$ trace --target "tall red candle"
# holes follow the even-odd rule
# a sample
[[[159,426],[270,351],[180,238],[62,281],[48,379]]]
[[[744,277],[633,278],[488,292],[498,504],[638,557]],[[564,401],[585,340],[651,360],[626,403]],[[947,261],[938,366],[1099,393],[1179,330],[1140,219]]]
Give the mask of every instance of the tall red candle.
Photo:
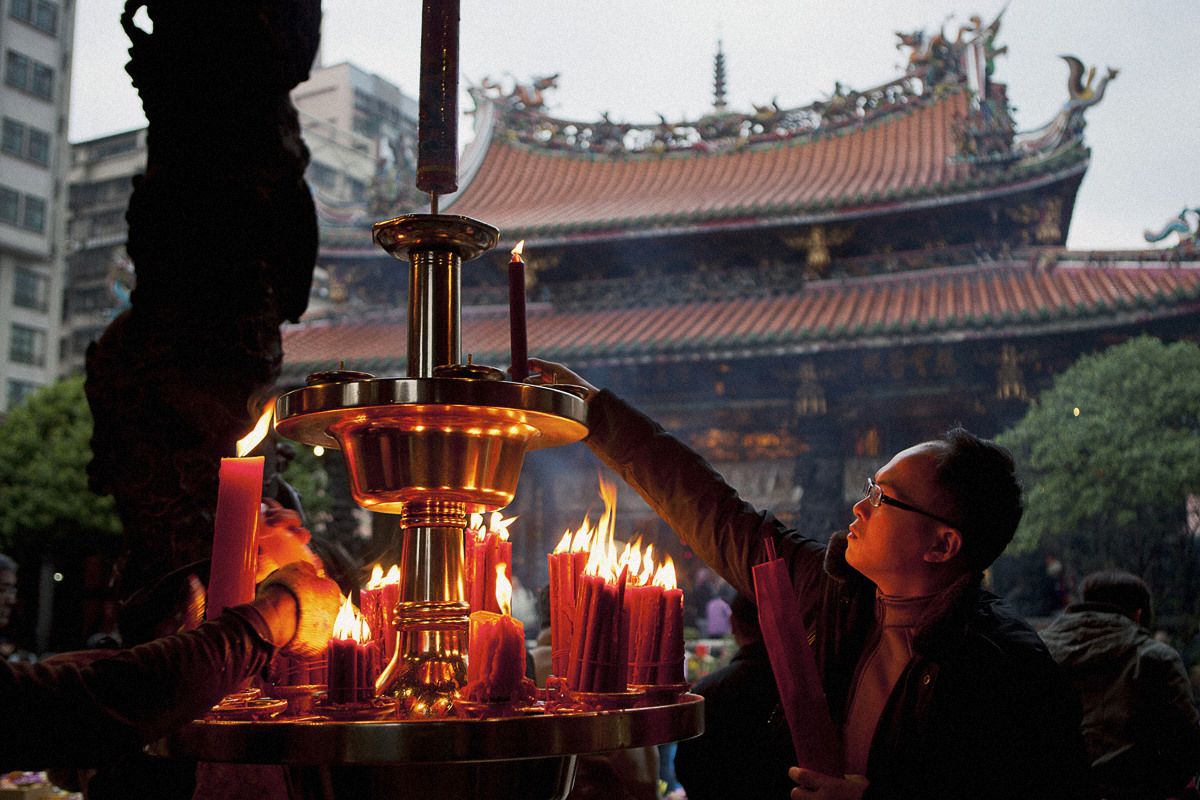
[[[683,683],[685,679],[685,656],[682,630],[683,592],[677,588],[669,588],[664,591],[664,607],[661,642],[659,648],[659,664],[655,683],[662,685],[673,685]]]
[[[512,256],[508,267],[511,364],[510,373],[513,381],[522,382],[528,378],[528,359],[525,266],[521,256],[524,239],[512,251]]]
[[[260,442],[269,427],[273,409],[269,405],[252,432],[237,443],[237,458],[222,458],[219,471],[219,485],[209,582],[207,587],[206,619],[216,618],[225,608],[253,601],[257,558],[257,533],[261,509],[264,460],[263,456],[243,457]]]

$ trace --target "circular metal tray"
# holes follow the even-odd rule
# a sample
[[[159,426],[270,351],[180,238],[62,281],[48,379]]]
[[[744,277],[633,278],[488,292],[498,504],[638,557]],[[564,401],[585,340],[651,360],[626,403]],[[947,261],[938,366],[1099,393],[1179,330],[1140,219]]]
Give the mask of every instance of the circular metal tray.
[[[690,693],[681,695],[676,702],[655,706],[607,711],[535,714],[527,716],[480,719],[442,719],[391,721],[194,721],[158,743],[153,749],[158,755],[216,762],[312,765],[380,765],[478,762],[558,757],[650,746],[691,738],[703,733],[703,698]]]

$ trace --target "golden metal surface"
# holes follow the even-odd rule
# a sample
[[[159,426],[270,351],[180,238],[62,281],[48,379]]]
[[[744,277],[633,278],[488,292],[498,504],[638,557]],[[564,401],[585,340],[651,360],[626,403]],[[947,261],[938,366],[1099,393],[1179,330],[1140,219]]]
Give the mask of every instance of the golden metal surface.
[[[675,703],[614,711],[544,714],[493,719],[429,719],[391,722],[375,721],[351,722],[315,721],[228,722],[198,721],[190,723],[155,746],[157,751],[171,756],[218,762],[339,765],[372,765],[468,762],[555,757],[650,746],[691,738],[704,732],[703,698],[685,693]]]
[[[548,387],[502,381],[449,378],[383,378],[315,385],[284,394],[276,401],[277,431],[287,438],[309,444],[343,449],[355,501],[373,511],[399,513],[405,503],[444,500],[466,503],[471,512],[500,509],[513,499],[525,452],[577,441],[586,435],[586,403],[574,394]]]

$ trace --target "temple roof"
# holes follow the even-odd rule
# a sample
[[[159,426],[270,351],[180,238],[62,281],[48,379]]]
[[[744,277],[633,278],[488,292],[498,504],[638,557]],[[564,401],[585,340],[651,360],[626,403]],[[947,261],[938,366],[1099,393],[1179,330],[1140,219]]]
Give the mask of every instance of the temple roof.
[[[582,367],[589,365],[813,353],[859,347],[886,347],[900,343],[948,341],[1043,334],[1068,329],[1099,329],[1200,312],[1200,260],[1171,264],[1130,260],[1099,264],[1089,260],[1044,260],[1035,253],[1029,261],[994,262],[881,276],[808,282],[802,289],[777,296],[611,309],[557,311],[547,304],[531,303],[528,309],[529,352]],[[407,324],[403,310],[303,322],[283,328],[284,381],[298,381],[310,372],[332,369],[343,361],[346,368],[393,376],[404,374]],[[481,365],[506,366],[509,356],[508,312],[505,306],[464,308],[462,315],[462,353]]]
[[[1015,163],[1004,170],[983,170],[956,158],[954,125],[967,114],[970,96],[964,88],[923,103],[914,103],[865,125],[716,152],[693,149],[618,158],[556,151],[498,138],[490,139],[480,166],[446,211],[488,221],[509,236],[534,239],[625,237],[638,232],[686,232],[699,228],[741,227],[850,218],[925,202],[949,203],[956,197],[977,200],[981,193],[1011,191],[1084,171],[1087,152],[1078,147],[1054,159]]]

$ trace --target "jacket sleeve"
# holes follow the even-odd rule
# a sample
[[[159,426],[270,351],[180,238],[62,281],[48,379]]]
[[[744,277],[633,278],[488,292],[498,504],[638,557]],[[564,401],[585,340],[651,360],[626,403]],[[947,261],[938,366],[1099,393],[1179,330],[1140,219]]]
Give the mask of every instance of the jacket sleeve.
[[[1200,768],[1200,719],[1192,699],[1191,684],[1182,660],[1176,651],[1168,646],[1155,643],[1141,660],[1137,690],[1141,697],[1136,698],[1146,712],[1144,729],[1133,734],[1143,737],[1157,768],[1155,773],[1161,781],[1159,792],[1165,796],[1180,793]]]
[[[700,456],[653,421],[605,389],[589,402],[589,435],[584,441],[595,454],[633,488],[699,557],[746,597],[754,598],[753,567],[765,558],[764,538],[773,538],[778,555],[788,560],[794,584],[806,613],[820,601],[825,546],[791,531],[769,513],[759,511],[741,499],[736,491]]]
[[[6,724],[0,727],[0,771],[95,766],[142,746],[196,718],[266,665],[274,651],[265,622],[254,607],[247,605],[229,609],[218,618],[189,632],[166,637],[89,662],[81,652],[78,658],[52,659],[32,665],[0,663],[0,707],[5,708]]]

